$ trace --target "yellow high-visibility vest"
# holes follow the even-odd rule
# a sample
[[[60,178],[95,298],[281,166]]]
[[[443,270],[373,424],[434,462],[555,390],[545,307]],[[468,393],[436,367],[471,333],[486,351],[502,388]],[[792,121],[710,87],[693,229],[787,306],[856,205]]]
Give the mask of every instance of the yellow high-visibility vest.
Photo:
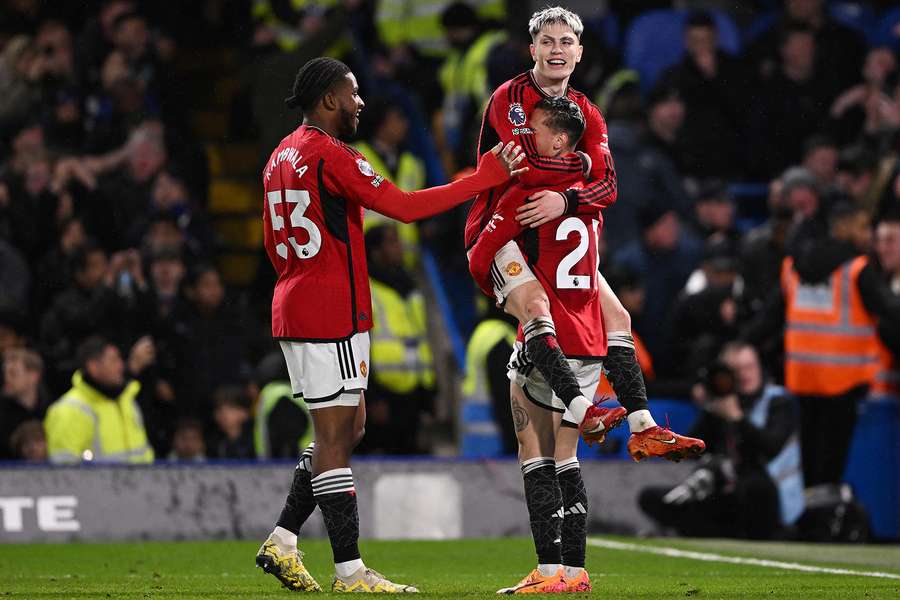
[[[395,393],[402,394],[411,392],[418,387],[433,388],[435,383],[432,352],[426,336],[425,302],[421,293],[414,291],[404,299],[395,289],[371,278],[370,283],[373,311],[373,327],[370,332],[370,362],[374,379],[380,385]]]
[[[117,398],[109,398],[85,382],[81,372],[77,371],[72,378],[72,388],[48,409],[44,423],[50,461],[57,463],[73,463],[85,461],[100,463],[153,463],[154,453],[149,445],[140,409],[136,400],[141,385],[136,381],[131,381]]]

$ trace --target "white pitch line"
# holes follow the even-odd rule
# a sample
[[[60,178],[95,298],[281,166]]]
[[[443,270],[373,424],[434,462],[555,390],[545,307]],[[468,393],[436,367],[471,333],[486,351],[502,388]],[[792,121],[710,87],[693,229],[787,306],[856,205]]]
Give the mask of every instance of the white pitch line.
[[[738,557],[702,552],[683,550],[670,547],[648,546],[602,539],[589,538],[587,543],[593,546],[616,550],[640,552],[676,558],[684,558],[709,562],[717,562],[765,567],[806,572],[894,579],[900,580],[900,574],[875,571],[864,571],[808,565],[804,564],[746,557]]]

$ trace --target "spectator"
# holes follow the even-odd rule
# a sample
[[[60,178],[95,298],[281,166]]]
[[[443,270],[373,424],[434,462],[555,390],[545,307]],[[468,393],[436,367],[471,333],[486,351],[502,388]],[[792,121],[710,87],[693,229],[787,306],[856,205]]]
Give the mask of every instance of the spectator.
[[[856,205],[866,208],[873,215],[879,200],[880,192],[874,185],[879,165],[877,156],[865,146],[857,145],[848,147],[841,151],[837,168],[836,187],[850,198]]]
[[[42,423],[38,420],[30,420],[24,422],[13,431],[10,437],[10,444],[14,458],[34,463],[48,462],[47,440]]]
[[[35,308],[35,314],[43,314],[55,297],[66,289],[72,277],[70,270],[73,264],[74,255],[83,244],[87,241],[87,237],[83,221],[77,218],[71,217],[66,219],[58,226],[56,236],[56,245],[48,251],[38,263],[35,272],[35,285],[33,289],[33,300]]]
[[[403,114],[399,106],[389,98],[383,97],[367,101],[367,109],[363,114],[359,132],[361,140],[353,145],[365,156],[376,173],[383,176],[404,191],[412,191],[423,189],[426,184],[426,172],[424,162],[403,146],[409,129],[409,122]],[[370,227],[376,224],[389,222],[396,225],[404,247],[404,265],[409,268],[414,268],[417,263],[419,236],[417,223],[401,223],[372,211],[367,211],[365,218],[365,226]]]
[[[736,338],[738,331],[737,326],[739,291],[737,263],[732,245],[724,240],[707,242],[703,260],[699,268],[691,277],[674,303],[669,321],[672,327],[671,344],[674,356],[678,357],[675,372],[682,377],[692,377],[699,368],[712,362],[726,342]]]
[[[510,402],[510,387],[507,375],[507,364],[512,353],[516,335],[516,328],[510,317],[491,303],[483,320],[477,325],[468,341],[466,352],[465,379],[462,386],[463,397],[460,405],[462,446],[461,451],[463,455],[491,454],[492,450],[505,455],[515,455],[518,451],[518,445]],[[484,405],[490,406],[500,448],[493,448],[489,445],[482,445],[485,434],[479,427],[480,423],[470,425],[466,420],[466,412],[483,410]]]
[[[838,89],[843,89],[855,82],[864,58],[865,44],[860,33],[839,23],[828,15],[824,0],[786,0],[783,13],[773,29],[759,38],[748,50],[748,55],[755,63],[761,76],[765,77],[773,71],[778,61],[777,50],[779,37],[796,24],[802,25],[812,33],[817,49],[815,65],[818,76],[833,79]]]
[[[403,250],[396,227],[388,224],[371,228],[366,234],[366,246],[372,295],[373,325],[371,332],[371,372],[369,377],[367,437],[360,446],[367,449],[400,454],[411,454],[421,452],[419,441],[409,433],[419,431],[420,422],[426,413],[431,413],[435,390],[433,358],[427,335],[424,299],[413,278],[403,267]]]
[[[685,56],[682,60],[663,74],[661,80],[678,90],[685,104],[685,119],[681,139],[684,156],[684,173],[700,178],[729,177],[738,174],[742,160],[742,141],[745,128],[744,117],[747,94],[743,82],[747,80],[737,59],[731,57],[718,48],[718,36],[715,21],[709,12],[693,12],[688,16],[684,31]]]
[[[627,268],[638,275],[645,282],[646,296],[645,305],[638,332],[646,343],[658,371],[666,371],[670,368],[668,341],[665,331],[667,320],[673,301],[702,257],[702,245],[695,237],[682,229],[679,218],[671,208],[654,204],[640,207],[639,216],[642,233],[641,239],[632,242],[620,250],[612,259],[614,264]]]
[[[14,348],[20,348],[25,346],[25,341],[26,319],[24,311],[16,307],[0,305],[0,357],[8,350]]]
[[[253,330],[245,311],[239,311],[237,306],[228,298],[218,270],[210,264],[201,264],[194,268],[185,286],[186,302],[178,313],[173,314],[174,336],[170,341],[178,371],[173,382],[182,414],[200,417],[210,414],[211,401],[210,392],[220,386],[238,384],[247,379],[250,371],[249,360],[255,342],[249,332]]]
[[[784,389],[766,381],[756,350],[750,345],[737,343],[728,345],[694,391],[694,400],[703,408],[690,433],[707,441],[707,450],[698,467],[685,481],[674,488],[652,486],[641,491],[639,501],[641,508],[663,526],[674,528],[681,535],[689,536],[770,539],[784,525],[791,525],[803,511],[803,482],[799,475],[800,451],[798,446],[793,405]]]
[[[837,173],[838,157],[838,145],[830,138],[823,135],[814,135],[805,141],[802,161],[801,165],[813,174],[820,189],[826,189],[833,185]]]
[[[77,357],[80,368],[73,376],[71,389],[49,407],[44,423],[50,460],[56,463],[73,463],[94,461],[100,463],[151,463],[155,455],[148,443],[141,412],[136,400],[141,384],[126,376],[125,364],[117,347],[104,339],[96,336],[87,339],[79,346]]]
[[[253,423],[247,398],[240,386],[226,385],[217,387],[212,395],[213,399],[213,419],[216,427],[209,445],[211,452],[211,457],[222,459],[254,459]]]
[[[830,109],[831,127],[840,143],[844,145],[859,141],[862,136],[873,139],[883,136],[890,138],[900,126],[900,109],[897,108],[894,96],[897,84],[898,69],[897,58],[888,47],[876,47],[868,51],[862,71],[863,81],[842,92],[833,102]]]
[[[863,398],[876,373],[877,359],[877,339],[874,331],[879,322],[900,322],[900,305],[886,301],[884,286],[871,262],[863,255],[872,243],[867,213],[849,203],[841,203],[830,209],[828,238],[800,262],[788,256],[783,263],[781,289],[774,291],[764,312],[745,328],[743,336],[750,341],[763,339],[785,326],[785,386],[799,399],[804,478],[808,486],[841,483],[856,421],[858,401]],[[824,428],[828,429],[828,436],[820,435]],[[848,334],[847,325],[854,329]]]
[[[779,68],[761,81],[758,93],[751,102],[752,115],[748,131],[748,145],[750,176],[768,178],[782,171],[789,166],[800,161],[804,142],[824,125],[835,90],[826,77],[816,72],[817,46],[814,32],[807,25],[795,24],[783,28],[777,45],[781,59]]]
[[[735,215],[736,209],[734,201],[724,181],[718,180],[707,180],[699,183],[694,208],[694,222],[697,234],[700,239],[713,243],[724,242],[733,247],[739,243],[741,236],[735,225]]]
[[[302,397],[295,397],[292,390],[287,369],[283,355],[279,352],[273,352],[262,359],[255,372],[255,389],[257,398],[254,419],[254,439],[256,458],[297,458],[300,454],[314,439],[314,432],[310,412]]]
[[[200,463],[206,461],[206,446],[203,433],[203,425],[199,420],[190,418],[183,418],[176,424],[173,437],[172,450],[169,456],[169,460]]]
[[[892,211],[884,215],[877,224],[875,232],[875,254],[882,281],[886,284],[888,302],[900,303],[900,210],[896,207]],[[900,398],[900,344],[900,323],[886,319],[881,319],[878,324],[879,344],[879,369],[871,390],[872,395]]]
[[[475,11],[465,2],[454,2],[445,9],[440,18],[451,50],[438,74],[443,93],[443,103],[441,111],[441,131],[445,156],[445,162],[449,161],[447,170],[452,173],[474,164],[473,148],[477,146],[479,130],[478,114],[489,96],[487,69],[487,61],[491,48],[503,39],[503,33],[489,29],[486,23],[482,22]]]
[[[0,399],[0,460],[14,458],[16,454],[11,437],[14,431],[25,422],[33,420],[42,420],[49,404],[48,392],[42,385],[43,361],[36,352],[22,348],[13,348],[5,351],[3,355],[3,387]]]
[[[53,299],[50,309],[43,315],[40,329],[44,355],[55,363],[52,384],[56,386],[64,383],[59,379],[74,370],[71,361],[76,347],[89,336],[100,335],[124,344],[132,341],[149,316],[149,289],[142,270],[139,256],[135,250],[117,253],[108,261],[105,252],[93,243],[87,242],[73,254],[72,279],[69,287]]]

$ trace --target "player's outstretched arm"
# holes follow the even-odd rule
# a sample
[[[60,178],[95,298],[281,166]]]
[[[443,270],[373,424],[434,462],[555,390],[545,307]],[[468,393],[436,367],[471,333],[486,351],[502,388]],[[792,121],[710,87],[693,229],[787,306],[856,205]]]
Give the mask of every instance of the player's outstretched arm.
[[[476,172],[446,185],[413,192],[405,192],[386,181],[380,183],[379,189],[372,191],[364,188],[372,185],[368,181],[362,186],[364,193],[356,196],[365,207],[406,223],[436,215],[470,199],[478,193],[496,186],[507,181],[511,176],[524,173],[527,167],[518,167],[524,158],[521,148],[510,143],[505,146],[498,144],[480,158]]]

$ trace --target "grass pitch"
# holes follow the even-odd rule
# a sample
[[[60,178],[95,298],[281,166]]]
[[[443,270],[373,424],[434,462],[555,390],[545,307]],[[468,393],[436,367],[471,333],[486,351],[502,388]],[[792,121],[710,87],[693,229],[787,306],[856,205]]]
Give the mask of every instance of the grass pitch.
[[[571,597],[632,598],[900,598],[900,579],[791,570],[780,563],[736,564],[722,561],[737,556],[816,567],[835,567],[861,572],[877,572],[900,576],[900,546],[822,546],[706,540],[638,540],[602,537],[598,543],[619,544],[619,549],[589,546],[587,556],[595,592]],[[0,599],[12,598],[235,599],[284,599],[292,597],[274,578],[253,567],[257,542],[183,542],[177,543],[70,544],[42,545],[0,544]],[[438,542],[399,542],[365,541],[360,545],[366,563],[395,581],[414,584],[423,592],[419,597],[464,598],[490,598],[498,588],[512,585],[534,566],[534,554],[530,539],[493,539]],[[325,589],[329,589],[332,568],[327,540],[301,540],[307,566]]]

